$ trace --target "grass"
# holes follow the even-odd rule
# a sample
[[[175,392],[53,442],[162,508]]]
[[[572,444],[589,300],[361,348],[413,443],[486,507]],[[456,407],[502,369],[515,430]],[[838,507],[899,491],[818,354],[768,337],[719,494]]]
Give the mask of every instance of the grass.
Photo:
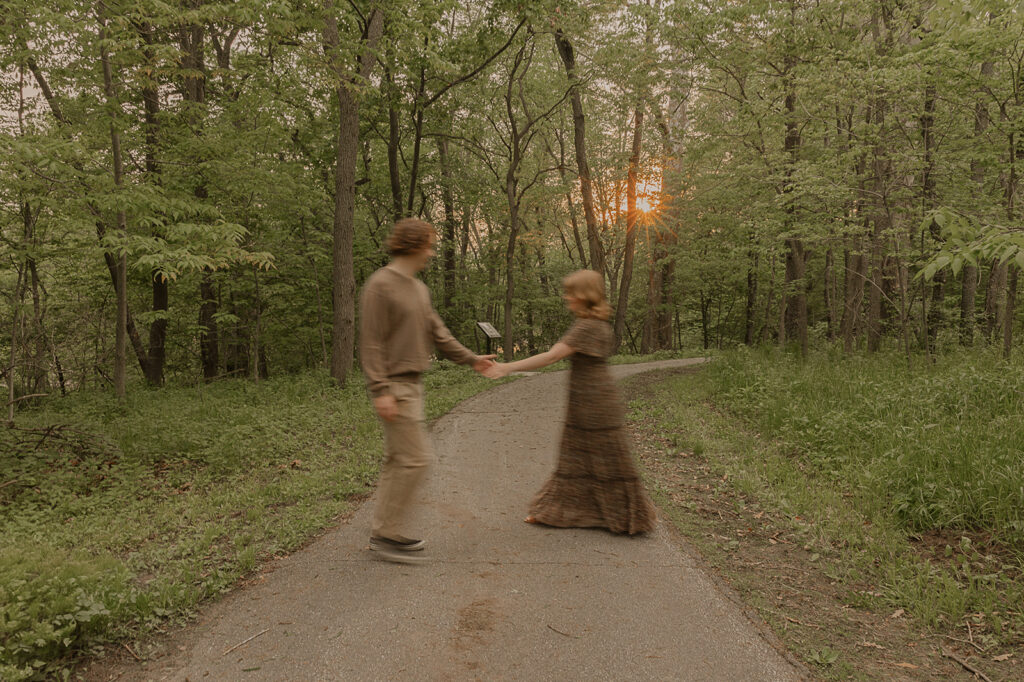
[[[324,374],[314,373],[259,382],[227,381],[196,387],[133,390],[123,405],[107,394],[76,394],[19,414],[16,428],[0,430],[0,634],[0,680],[67,678],[75,660],[109,641],[133,639],[191,613],[200,602],[226,590],[265,559],[294,550],[332,524],[370,492],[379,469],[380,431],[358,375],[342,390]],[[439,363],[426,376],[428,418],[437,417],[465,398],[492,385],[487,380],[448,363]]]
[[[716,403],[736,414],[817,471],[818,477],[846,485],[870,506],[867,516],[889,518],[910,533],[940,530],[990,532],[1009,544],[1024,545],[1024,430],[1024,374],[1020,367],[985,357],[953,355],[909,368],[899,356],[847,357],[823,354],[802,363],[776,354],[735,353],[708,368]]]
[[[1024,377],[1019,366],[981,355],[953,355],[908,367],[905,357],[850,357],[822,352],[804,361],[773,352],[744,350],[725,353],[698,374],[673,377],[657,385],[648,397],[632,402],[632,416],[653,422],[669,447],[703,456],[728,486],[786,521],[832,582],[847,586],[850,605],[904,611],[922,627],[948,632],[960,629],[982,646],[1018,645],[1024,636],[1024,458]],[[654,490],[675,520],[688,534],[684,500],[669,500],[667,491]]]

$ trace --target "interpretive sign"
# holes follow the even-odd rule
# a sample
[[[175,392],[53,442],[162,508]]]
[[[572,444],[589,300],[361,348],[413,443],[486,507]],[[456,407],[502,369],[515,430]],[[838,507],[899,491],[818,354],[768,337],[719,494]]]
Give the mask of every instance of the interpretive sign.
[[[501,334],[497,331],[491,323],[480,321],[482,322],[477,322],[477,326],[484,332],[488,339],[497,339],[501,338]]]

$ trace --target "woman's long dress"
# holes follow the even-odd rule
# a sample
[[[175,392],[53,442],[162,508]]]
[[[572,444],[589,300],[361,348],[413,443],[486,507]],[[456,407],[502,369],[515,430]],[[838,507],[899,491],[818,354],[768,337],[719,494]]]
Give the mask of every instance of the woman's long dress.
[[[618,533],[636,534],[649,531],[655,526],[655,509],[644,489],[631,454],[630,439],[625,427],[624,406],[605,362],[614,347],[613,331],[608,321],[579,318],[561,340],[572,348],[567,417],[564,426],[556,469],[529,505],[529,513],[538,522],[557,527],[599,527]]]

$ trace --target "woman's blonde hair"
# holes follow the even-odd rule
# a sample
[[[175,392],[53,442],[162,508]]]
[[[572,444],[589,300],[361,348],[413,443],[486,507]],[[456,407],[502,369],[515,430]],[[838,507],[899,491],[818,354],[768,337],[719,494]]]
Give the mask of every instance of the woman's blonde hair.
[[[563,278],[562,285],[566,295],[579,299],[584,304],[581,310],[576,313],[577,317],[607,320],[611,317],[612,309],[606,300],[604,280],[600,273],[592,270],[578,270]]]

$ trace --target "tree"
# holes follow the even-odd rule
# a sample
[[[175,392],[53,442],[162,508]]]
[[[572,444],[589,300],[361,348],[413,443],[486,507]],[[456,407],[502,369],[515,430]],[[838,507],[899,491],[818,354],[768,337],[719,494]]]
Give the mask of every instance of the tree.
[[[359,94],[375,63],[374,52],[383,32],[383,15],[375,3],[371,4],[365,19],[359,22],[361,34],[354,66],[345,65],[341,53],[341,44],[333,0],[325,0],[323,41],[337,84],[338,137],[335,170],[335,191],[332,272],[333,330],[332,337],[331,374],[340,385],[344,385],[353,362],[355,331],[355,284],[353,261],[356,165],[359,142]]]

